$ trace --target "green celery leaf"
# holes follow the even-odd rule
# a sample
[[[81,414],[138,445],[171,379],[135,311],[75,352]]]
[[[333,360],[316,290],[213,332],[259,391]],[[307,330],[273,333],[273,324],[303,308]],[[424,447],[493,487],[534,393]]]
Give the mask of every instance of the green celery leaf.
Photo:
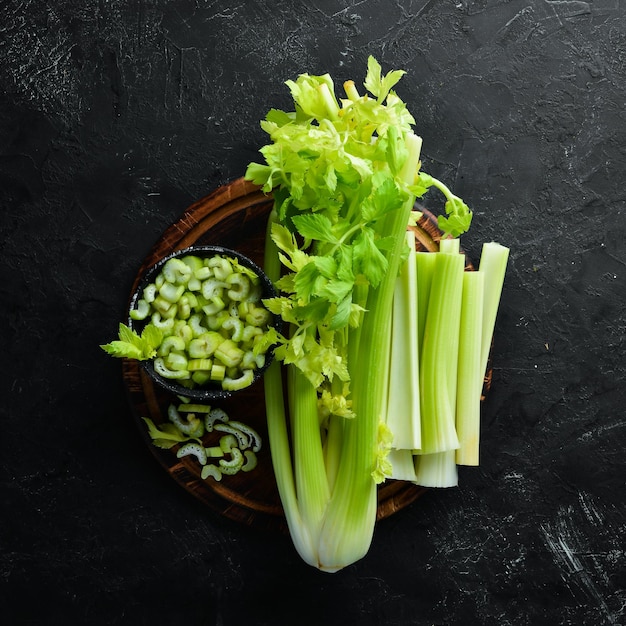
[[[319,290],[319,296],[326,299],[331,303],[335,303],[337,304],[345,300],[351,294],[354,283],[340,281],[338,280],[329,281],[329,282]]]
[[[319,241],[332,243],[336,243],[336,238],[333,232],[331,223],[328,217],[319,213],[313,214],[305,214],[292,217],[292,221],[302,237]]]
[[[354,262],[359,272],[363,274],[373,287],[377,287],[387,270],[388,263],[386,258],[375,244],[373,231],[369,228],[363,228],[360,234],[355,240],[353,247]]]
[[[266,352],[274,345],[279,342],[280,338],[278,331],[273,327],[269,327],[266,331],[257,338],[253,346],[253,353],[256,355],[262,354]]]
[[[381,80],[382,69],[380,64],[371,54],[368,58],[366,77],[364,83],[365,88],[373,95],[377,97],[380,92],[382,79]]]
[[[337,266],[336,275],[339,280],[354,284],[355,278],[353,267],[353,248],[350,246],[340,246],[336,252]]]
[[[330,256],[313,256],[312,259],[317,269],[319,270],[320,274],[326,278],[331,279],[336,276],[337,272],[337,264],[334,258]]]
[[[322,374],[332,381],[334,376],[338,376],[340,380],[347,381],[349,378],[346,361],[338,354],[336,349],[332,346],[325,346],[317,343],[313,346],[306,346],[313,361],[321,366]]]
[[[290,273],[282,276],[276,281],[274,282],[274,286],[279,290],[285,293],[295,293],[295,287],[294,283],[295,273]]]
[[[293,303],[291,299],[287,297],[280,296],[276,297],[263,300],[263,304],[269,311],[275,315],[283,317],[288,317],[293,307]]]
[[[127,358],[131,359],[142,360],[142,350],[134,344],[117,340],[115,340],[100,346],[108,355],[118,358]]]
[[[336,330],[340,328],[343,328],[349,325],[352,307],[351,290],[348,290],[344,298],[340,300],[336,307],[335,312],[332,317],[329,327],[332,330]]]
[[[363,218],[367,222],[372,222],[377,220],[391,211],[401,208],[404,200],[404,196],[396,184],[391,176],[383,175],[377,176],[381,181],[375,188],[370,196],[363,204],[361,208]]]
[[[324,279],[314,261],[310,261],[298,271],[294,280],[294,284],[297,296],[305,302],[308,302],[319,290]]]
[[[279,249],[289,254],[298,248],[293,235],[284,225],[277,223],[272,224],[271,235],[272,239]]]
[[[314,76],[307,74],[301,74],[295,81],[289,80],[285,83],[290,90],[295,103],[305,117],[311,117],[317,119],[322,119],[332,114],[333,104],[325,95],[326,92],[330,93],[333,99],[334,87],[333,81],[329,74],[325,74],[320,76]],[[338,109],[338,104],[335,99],[334,105],[334,109]],[[326,89],[320,89],[325,85]]]
[[[447,217],[440,215],[438,217],[438,228],[443,231],[444,236],[449,236],[455,238],[466,232],[470,226],[472,218],[472,214],[470,213],[466,215],[451,215]]]
[[[281,127],[292,122],[295,116],[289,114],[284,111],[275,108],[271,108],[268,112],[265,119],[269,122],[274,123],[277,127]]]
[[[381,67],[377,60],[371,55],[368,59],[368,69],[364,85],[373,95],[377,97],[378,102],[382,102],[385,99],[392,88],[402,77],[406,72],[402,70],[398,70],[392,71],[382,77]]]
[[[126,358],[138,360],[146,360],[153,357],[158,346],[161,341],[161,335],[149,330],[145,337],[140,335],[125,324],[120,323],[118,330],[119,339],[100,346],[106,352],[110,355],[119,358]]]
[[[458,196],[452,196],[448,198],[445,204],[445,210],[448,215],[452,215],[452,214],[461,216],[470,214],[471,212],[469,208]]]
[[[159,428],[150,418],[144,417],[142,418],[148,427],[148,433],[153,440],[170,441],[174,444],[186,441],[190,439],[190,437],[183,433],[172,424],[162,424]]]
[[[161,439],[157,438],[152,440],[153,445],[161,449],[170,449],[174,446],[175,446],[177,442],[175,441],[170,440],[166,439]]]
[[[389,453],[391,449],[393,440],[393,434],[387,425],[384,421],[380,421],[378,427],[378,439],[376,465],[375,470],[371,473],[376,484],[380,484],[390,477],[392,472],[392,468],[391,463],[388,458]]]
[[[163,339],[163,331],[153,324],[147,324],[144,328],[141,335],[142,344],[144,347],[146,354],[152,351],[153,352],[159,347]]]
[[[260,187],[268,194],[274,186],[273,177],[274,168],[270,167],[269,165],[265,165],[252,162],[248,165],[244,176],[246,180],[248,180]]]
[[[298,306],[293,309],[294,317],[299,321],[316,324],[321,322],[326,319],[331,305],[330,302],[322,298],[315,298],[305,305]]]
[[[119,340],[123,342],[130,343],[140,347],[141,343],[139,335],[128,326],[120,322],[118,329]]]

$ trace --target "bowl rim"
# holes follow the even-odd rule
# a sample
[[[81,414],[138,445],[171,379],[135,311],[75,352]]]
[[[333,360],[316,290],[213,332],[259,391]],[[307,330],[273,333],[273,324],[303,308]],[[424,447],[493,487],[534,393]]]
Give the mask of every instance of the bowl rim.
[[[199,244],[186,247],[167,254],[145,269],[135,288],[132,293],[128,306],[128,324],[131,329],[136,330],[144,325],[145,321],[138,321],[131,318],[130,313],[135,307],[145,288],[152,283],[163,267],[171,259],[189,255],[204,256],[208,257],[221,255],[233,257],[257,275],[263,286],[263,299],[275,297],[279,294],[276,288],[260,266],[246,255],[234,249],[212,244]],[[190,388],[159,375],[154,368],[153,358],[145,361],[140,361],[140,365],[155,383],[170,393],[197,401],[203,401],[229,398],[239,390],[226,390],[217,384]],[[249,389],[253,385],[262,377],[274,358],[274,352],[271,346],[265,354],[265,362],[262,367],[255,370],[253,382],[240,390]],[[282,318],[270,312],[272,319],[271,325],[280,332],[282,325]]]

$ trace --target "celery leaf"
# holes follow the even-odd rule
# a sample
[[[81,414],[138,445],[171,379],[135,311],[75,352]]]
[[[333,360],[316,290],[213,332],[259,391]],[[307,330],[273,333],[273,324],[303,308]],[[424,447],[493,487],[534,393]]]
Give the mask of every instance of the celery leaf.
[[[326,216],[319,213],[311,214],[293,216],[292,220],[298,231],[305,239],[313,239],[325,242],[335,243],[337,240],[332,230],[332,225],[330,219]]]
[[[373,287],[377,287],[386,272],[388,263],[386,258],[376,245],[372,229],[368,228],[363,228],[360,234],[356,239],[353,248],[354,263],[358,269],[358,272],[364,275]]]
[[[162,340],[162,332],[152,324],[148,324],[143,330],[141,335],[124,324],[120,323],[118,331],[119,339],[100,346],[106,352],[110,355],[119,358],[126,358],[138,360],[147,360],[152,358],[156,355],[156,351]]]

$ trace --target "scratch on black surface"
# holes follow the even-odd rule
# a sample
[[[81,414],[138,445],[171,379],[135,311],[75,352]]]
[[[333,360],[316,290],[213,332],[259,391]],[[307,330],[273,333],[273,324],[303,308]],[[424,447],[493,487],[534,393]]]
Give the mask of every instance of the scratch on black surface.
[[[620,555],[624,558],[624,552],[618,532],[614,531],[596,503],[587,494],[580,492],[578,497],[579,507],[572,505],[560,507],[555,521],[544,523],[540,527],[544,542],[552,554],[563,581],[581,607],[587,606],[590,599],[595,608],[609,624],[617,624],[624,606],[613,611],[608,603],[611,597],[612,584],[604,569],[605,564]],[[589,550],[589,542],[592,537],[597,541],[598,537],[605,540],[602,550]],[[603,584],[599,585],[600,579]]]

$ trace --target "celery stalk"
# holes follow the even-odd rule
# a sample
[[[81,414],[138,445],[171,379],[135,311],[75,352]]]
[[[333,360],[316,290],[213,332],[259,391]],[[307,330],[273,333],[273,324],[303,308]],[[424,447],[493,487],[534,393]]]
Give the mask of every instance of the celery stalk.
[[[479,465],[479,452],[481,397],[484,373],[481,369],[481,355],[484,293],[484,274],[472,271],[464,273],[463,280],[462,302],[458,364],[456,413],[456,428],[459,441],[459,447],[456,452],[456,464],[475,466]]]
[[[302,520],[307,527],[314,545],[318,542],[326,506],[330,497],[330,492],[326,474],[317,407],[317,393],[315,388],[301,371],[293,365],[288,365],[288,380],[290,405],[292,410],[293,449],[296,489]]]
[[[453,253],[460,254],[460,240],[457,238],[441,238],[439,245],[439,251],[443,253]]]
[[[264,387],[268,436],[274,473],[287,524],[294,547],[300,556],[307,564],[316,567],[318,563],[317,548],[314,544],[310,532],[301,515],[295,485],[284,401],[281,364],[277,361],[272,361],[264,375]],[[272,224],[278,217],[273,209],[268,220],[268,233],[265,239],[264,269],[270,280],[277,281],[282,271],[277,248],[269,234]]]
[[[481,370],[483,377],[486,372],[500,299],[504,282],[509,253],[509,249],[496,242],[488,242],[483,244],[478,271],[484,275],[485,288],[484,293],[483,320],[481,358]]]
[[[320,543],[320,562],[324,570],[335,571],[362,558],[368,551],[373,536],[377,507],[377,490],[372,475],[376,465],[376,453],[379,422],[382,418],[384,389],[387,382],[379,371],[385,357],[387,336],[384,332],[391,309],[395,283],[405,242],[405,233],[414,201],[411,197],[403,207],[391,213],[385,231],[391,237],[392,247],[388,254],[388,267],[386,275],[376,289],[369,289],[366,310],[360,330],[357,359],[350,359],[349,366],[352,385],[353,409],[357,417],[346,421],[344,442],[338,475],[328,509]],[[408,133],[406,140],[409,153],[403,171],[404,180],[411,181],[418,170],[421,138]]]
[[[464,255],[438,252],[432,283],[422,350],[422,359],[420,367],[420,381],[422,440],[421,453],[425,454],[445,451],[458,448],[459,443],[455,427],[456,387],[461,300],[464,269]]]
[[[415,236],[413,231],[407,230],[406,239],[409,249],[408,256],[402,265],[400,273],[396,281],[393,300],[391,320],[391,337],[389,383],[387,410],[387,424],[393,434],[393,447],[397,449],[413,450],[421,448],[418,341],[417,312],[418,307],[417,292]]]
[[[415,469],[414,457],[412,451],[407,449],[399,449],[391,448],[388,458],[392,465],[392,471],[391,478],[395,480],[400,480],[410,482],[416,482],[417,480]]]
[[[455,450],[448,450],[431,454],[415,455],[416,484],[426,487],[435,488],[444,488],[453,487],[458,485],[458,470],[455,461]]]
[[[437,257],[436,253],[422,252],[416,252],[417,281],[418,325],[418,348],[420,359],[422,350],[424,332],[427,316],[429,298],[432,282],[432,278]]]

